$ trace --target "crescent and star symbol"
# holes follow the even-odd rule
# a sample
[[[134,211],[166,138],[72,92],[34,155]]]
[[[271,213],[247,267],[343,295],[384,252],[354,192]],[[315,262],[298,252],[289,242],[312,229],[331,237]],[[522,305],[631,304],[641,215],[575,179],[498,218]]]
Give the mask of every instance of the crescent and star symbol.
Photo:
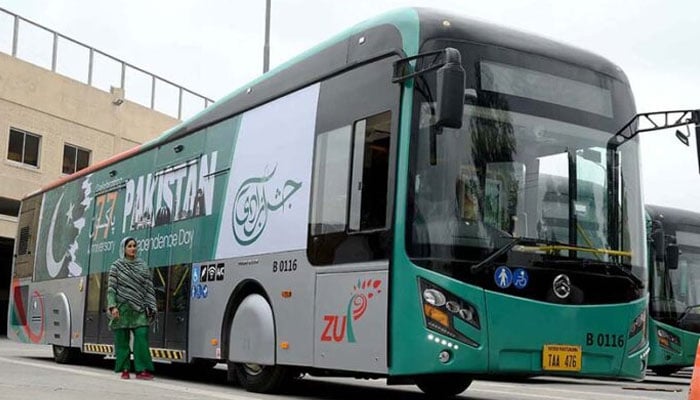
[[[54,278],[58,275],[64,263],[66,255],[64,250],[63,255],[59,261],[55,261],[53,253],[53,245],[54,231],[56,220],[63,197],[62,193],[55,206],[51,221],[48,233],[46,248],[46,262],[47,270],[50,276]]]

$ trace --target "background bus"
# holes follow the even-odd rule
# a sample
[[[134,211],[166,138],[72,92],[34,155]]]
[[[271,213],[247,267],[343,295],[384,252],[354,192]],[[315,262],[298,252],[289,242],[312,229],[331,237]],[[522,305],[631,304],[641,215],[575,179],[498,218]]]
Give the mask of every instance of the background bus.
[[[474,376],[486,374],[548,374],[639,379],[646,369],[648,343],[645,335],[647,270],[637,131],[620,130],[636,113],[627,77],[613,64],[593,54],[529,34],[430,10],[407,8],[358,25],[271,72],[148,143],[64,179],[23,199],[11,288],[9,336],[15,340],[53,345],[56,361],[65,362],[82,353],[108,354],[112,349],[104,313],[106,270],[119,252],[115,245],[128,234],[138,239],[141,256],[154,268],[161,330],[151,337],[154,357],[177,362],[228,363],[229,376],[251,391],[271,392],[301,373],[388,378],[389,383],[414,383],[431,396],[463,392]],[[602,195],[586,196],[590,181],[606,189]],[[558,175],[566,184],[550,186],[544,175]],[[549,219],[555,211],[560,224],[554,230]]]
[[[689,211],[654,205],[646,205],[651,224],[651,231],[656,233],[650,236],[651,249],[650,262],[650,308],[649,331],[650,345],[649,368],[659,375],[669,375],[684,367],[693,366],[700,337],[700,214]]]

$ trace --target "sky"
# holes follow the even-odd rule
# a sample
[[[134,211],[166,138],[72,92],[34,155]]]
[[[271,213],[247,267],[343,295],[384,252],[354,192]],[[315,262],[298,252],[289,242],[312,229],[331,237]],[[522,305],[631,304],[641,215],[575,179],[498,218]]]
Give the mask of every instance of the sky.
[[[537,34],[588,50],[608,58],[622,68],[629,78],[639,112],[700,108],[700,52],[697,47],[700,33],[700,2],[693,0],[588,0],[584,2],[567,0],[412,0],[355,0],[348,2],[329,0],[272,0],[270,47],[270,64],[272,68],[348,27],[385,11],[408,6],[431,7]],[[0,7],[210,98],[216,100],[257,77],[262,73],[265,11],[265,0],[126,0],[114,1],[84,0],[0,0]],[[689,148],[682,145],[673,137],[673,132],[647,133],[642,138],[642,174],[646,202],[700,212],[700,177],[694,135]],[[0,50],[6,51],[11,24],[0,19]],[[26,46],[19,52],[29,57],[42,53],[42,46]],[[85,54],[66,46],[64,53],[85,58]],[[51,44],[45,40],[43,52],[50,54]],[[163,107],[177,107],[172,103],[163,102]],[[163,87],[163,93],[173,92],[173,88]],[[71,67],[58,65],[68,71]]]

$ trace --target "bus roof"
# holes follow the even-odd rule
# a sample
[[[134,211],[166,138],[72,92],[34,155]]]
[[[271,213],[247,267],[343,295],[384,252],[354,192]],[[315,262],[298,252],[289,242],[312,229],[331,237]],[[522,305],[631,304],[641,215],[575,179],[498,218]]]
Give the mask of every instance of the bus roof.
[[[652,219],[661,219],[665,225],[672,225],[674,230],[675,230],[678,225],[695,226],[700,227],[700,213],[682,209],[648,204],[644,206]]]

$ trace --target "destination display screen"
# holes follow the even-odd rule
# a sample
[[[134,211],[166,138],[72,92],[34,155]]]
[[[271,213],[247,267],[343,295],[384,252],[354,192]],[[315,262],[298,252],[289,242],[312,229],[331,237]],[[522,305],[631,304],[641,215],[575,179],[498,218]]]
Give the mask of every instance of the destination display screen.
[[[508,95],[516,96],[551,103],[604,116],[609,118],[613,117],[612,95],[609,89],[547,73],[500,63],[481,61],[480,66],[480,73],[481,89]]]

